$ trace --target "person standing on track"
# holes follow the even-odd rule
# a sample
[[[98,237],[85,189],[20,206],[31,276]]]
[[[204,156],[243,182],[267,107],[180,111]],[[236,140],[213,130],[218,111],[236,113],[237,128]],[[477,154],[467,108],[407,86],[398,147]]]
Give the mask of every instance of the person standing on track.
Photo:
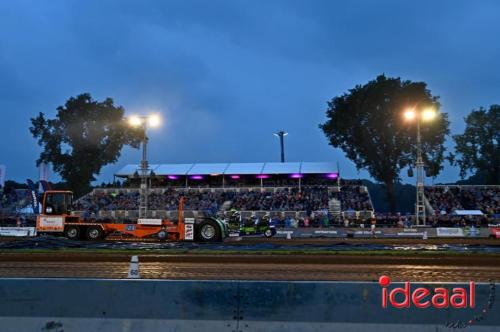
[[[377,218],[373,217],[371,219],[371,232],[372,236],[375,236],[376,223],[376,219]]]

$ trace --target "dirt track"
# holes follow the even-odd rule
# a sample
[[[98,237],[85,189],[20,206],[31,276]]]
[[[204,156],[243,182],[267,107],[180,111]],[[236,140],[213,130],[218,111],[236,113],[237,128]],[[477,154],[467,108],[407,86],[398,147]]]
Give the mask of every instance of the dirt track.
[[[348,244],[369,244],[392,245],[402,245],[423,244],[440,245],[444,244],[455,245],[485,245],[500,246],[500,239],[490,238],[429,238],[425,240],[421,238],[374,238],[370,237],[364,238],[295,238],[292,240],[287,240],[283,238],[276,238],[264,239],[260,237],[247,237],[237,241],[230,238],[226,240],[226,243],[231,244],[249,244],[262,243],[283,244],[292,244],[296,245],[309,244]]]
[[[378,256],[342,255],[206,255],[197,254],[163,255],[147,254],[140,257],[141,278],[168,279],[283,280],[325,280],[376,281],[381,274],[389,275],[394,281],[466,281],[473,280],[477,282],[500,281],[500,256],[442,256],[436,255],[414,256]],[[130,255],[125,253],[112,254],[68,253],[57,252],[48,254],[4,253],[0,254],[0,277],[79,277],[102,278],[126,278],[128,270]]]
[[[231,238],[221,245],[216,245],[212,255],[210,247],[183,245],[176,247],[177,252],[169,250],[133,250],[134,254],[139,253],[141,278],[173,279],[302,280],[324,280],[375,281],[382,274],[386,274],[396,281],[465,281],[474,280],[478,282],[500,281],[500,254],[450,254],[428,251],[423,254],[407,253],[398,249],[399,255],[390,255],[395,248],[411,249],[413,245],[423,245],[438,246],[442,245],[457,246],[466,245],[469,249],[487,246],[497,249],[500,245],[500,240],[483,238],[436,238],[425,240],[420,239],[356,238],[340,239],[324,238],[287,240],[278,238],[269,239],[257,238]],[[131,254],[129,250],[101,249],[92,253],[85,249],[66,249],[65,242],[57,243],[58,249],[46,250],[42,253],[34,251],[25,252],[5,249],[0,252],[0,277],[77,277],[100,278],[126,278]],[[384,254],[371,255],[371,248],[366,256],[362,251],[334,254],[329,250],[326,255],[317,249],[322,247],[341,248],[352,249],[361,245],[388,246]],[[267,249],[249,250],[244,248],[258,248],[262,244],[267,244],[285,251],[295,248],[287,254],[271,254]],[[4,239],[0,241],[18,243],[23,239]],[[234,253],[224,253],[225,249]],[[201,248],[205,251],[195,253]]]
[[[246,237],[242,238],[239,237],[235,238],[227,238],[224,244],[232,245],[266,243],[271,244],[291,244],[295,245],[310,244],[315,244],[319,245],[328,244],[379,244],[383,245],[412,244],[449,244],[478,245],[489,245],[500,246],[500,239],[490,238],[429,238],[425,240],[421,238],[375,238],[373,237],[359,238],[295,238],[292,240],[285,240],[287,239],[277,237],[266,239],[262,237]],[[16,237],[0,237],[0,243],[13,242],[17,242],[30,239],[32,238]]]

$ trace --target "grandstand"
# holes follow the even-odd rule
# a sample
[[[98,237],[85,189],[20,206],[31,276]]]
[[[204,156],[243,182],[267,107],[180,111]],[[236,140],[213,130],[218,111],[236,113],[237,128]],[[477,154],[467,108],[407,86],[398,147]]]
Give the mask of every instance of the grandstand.
[[[323,162],[291,162],[287,163],[227,163],[205,164],[173,164],[151,165],[151,188],[148,201],[151,217],[175,217],[180,196],[185,196],[185,209],[194,214],[224,215],[229,211],[240,210],[242,217],[253,217],[265,214],[282,220],[289,218],[301,221],[305,219],[338,219],[343,211],[353,212],[370,217],[373,213],[373,206],[367,189],[360,182],[341,180],[334,164]],[[91,218],[135,218],[138,209],[139,187],[138,165],[126,165],[115,175],[125,181],[123,187],[109,188],[97,188],[77,201],[76,209],[82,210],[85,216]]]
[[[0,214],[7,214],[18,211],[23,210],[29,207],[31,203],[31,195],[29,190],[25,189],[14,189],[8,188],[4,190],[0,190]]]
[[[34,220],[33,211],[31,207],[31,195],[28,189],[0,188],[0,226],[16,226],[19,222],[23,225],[34,225]]]
[[[436,185],[425,187],[425,194],[427,199],[435,214],[451,214],[457,211],[461,211],[465,210],[470,211],[475,210],[487,215],[496,215],[500,214],[500,186],[463,185]]]
[[[346,220],[353,225],[362,223],[373,216],[374,208],[367,187],[359,180],[341,180],[334,163],[295,162],[291,163],[254,163],[178,164],[151,165],[151,185],[148,209],[151,217],[177,219],[179,198],[184,196],[186,213],[190,216],[213,215],[227,218],[236,210],[244,218],[250,219],[265,216],[281,221],[292,220],[299,224],[325,224],[325,219],[330,224],[343,225]],[[455,225],[479,221],[483,224],[496,223],[500,220],[500,186],[460,185],[437,185],[425,187],[428,223],[432,225]],[[135,220],[138,216],[139,192],[140,179],[138,175],[138,165],[126,165],[115,175],[122,180],[114,185],[96,188],[75,202],[75,209],[86,219]],[[2,188],[0,192],[0,220],[15,220],[17,216],[32,214],[30,192],[26,189]],[[411,221],[411,216],[386,213],[376,215],[377,224],[385,226],[400,226]],[[470,211],[475,211],[476,216],[469,215]]]

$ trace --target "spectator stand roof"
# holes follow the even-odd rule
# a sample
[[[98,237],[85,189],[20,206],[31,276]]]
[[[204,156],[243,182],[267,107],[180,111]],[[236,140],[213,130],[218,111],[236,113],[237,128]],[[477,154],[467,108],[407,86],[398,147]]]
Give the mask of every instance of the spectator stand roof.
[[[457,215],[459,215],[463,216],[468,215],[482,216],[483,215],[482,211],[478,210],[454,210],[452,214]]]
[[[182,164],[150,164],[150,170],[159,176],[177,175],[178,176],[201,175],[248,175],[271,174],[327,174],[338,173],[337,168],[335,163],[329,162],[287,162],[283,163],[275,162],[263,162],[261,163],[204,163]],[[114,175],[120,177],[128,177],[133,175],[136,171],[139,172],[139,165],[135,164],[131,164],[125,166]]]

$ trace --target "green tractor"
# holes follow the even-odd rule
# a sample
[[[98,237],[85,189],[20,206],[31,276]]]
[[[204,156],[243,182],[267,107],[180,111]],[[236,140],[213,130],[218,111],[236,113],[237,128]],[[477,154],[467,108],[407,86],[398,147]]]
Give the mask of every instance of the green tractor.
[[[260,218],[253,216],[249,218],[242,218],[241,214],[237,211],[233,211],[233,212],[229,218],[229,227],[232,234],[237,233],[241,236],[250,235],[263,235],[268,238],[273,237],[276,233],[276,226],[271,220],[270,216],[267,213],[264,217]]]

